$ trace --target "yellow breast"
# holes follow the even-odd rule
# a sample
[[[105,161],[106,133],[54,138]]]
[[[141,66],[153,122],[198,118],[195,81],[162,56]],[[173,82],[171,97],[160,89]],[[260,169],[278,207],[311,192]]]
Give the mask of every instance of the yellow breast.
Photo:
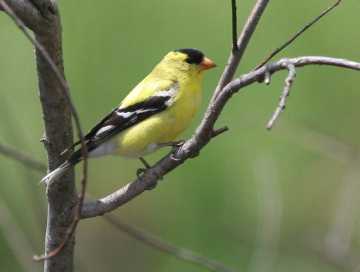
[[[179,90],[173,104],[166,110],[153,116],[130,128],[121,133],[117,139],[118,149],[118,154],[127,157],[139,157],[152,152],[158,148],[158,144],[174,141],[189,125],[200,105],[201,99],[201,80],[189,80],[186,79],[179,81]]]

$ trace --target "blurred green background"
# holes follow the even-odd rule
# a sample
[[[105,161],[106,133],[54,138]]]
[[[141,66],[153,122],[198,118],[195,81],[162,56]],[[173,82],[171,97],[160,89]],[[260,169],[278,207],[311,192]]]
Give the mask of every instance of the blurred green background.
[[[227,125],[231,130],[215,140],[201,152],[201,156],[188,162],[167,176],[155,190],[143,194],[113,213],[123,221],[138,226],[178,246],[189,248],[239,271],[356,271],[360,237],[358,208],[360,185],[359,154],[360,76],[357,72],[325,67],[299,68],[287,109],[272,132],[266,131],[265,125],[276,106],[286,73],[278,73],[273,77],[271,85],[254,84],[231,100],[218,122],[218,126]],[[203,108],[184,137],[189,137],[199,121],[227,59],[231,43],[230,1],[208,0],[159,1],[137,0],[132,1],[59,1],[62,14],[65,70],[84,128],[88,129],[119,102],[137,82],[145,76],[164,54],[175,48],[188,47],[200,48],[218,64],[218,68],[208,73],[205,79]],[[4,14],[0,14],[0,97],[0,141],[32,154],[37,160],[46,161],[44,149],[39,141],[43,133],[33,50],[31,45]],[[42,175],[0,155],[0,271],[39,271],[42,265],[32,263],[31,255],[42,252],[46,215],[46,201],[43,188],[37,184]],[[82,221],[77,232],[76,257],[76,271],[206,271],[206,269],[181,261],[151,248],[129,237],[100,218]],[[325,55],[360,60],[359,0],[348,0],[293,44],[282,56]],[[333,1],[311,0],[305,1],[271,1],[237,73],[248,71],[276,47]],[[109,157],[90,161],[89,194],[100,197],[113,191],[133,179],[140,162],[114,157]],[[239,27],[243,24],[255,0],[241,0],[239,4]],[[147,158],[153,163],[167,151],[161,151]]]

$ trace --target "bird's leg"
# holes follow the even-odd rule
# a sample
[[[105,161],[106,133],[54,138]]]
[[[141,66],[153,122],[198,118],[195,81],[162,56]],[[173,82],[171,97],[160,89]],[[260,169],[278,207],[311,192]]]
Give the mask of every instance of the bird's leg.
[[[136,173],[138,178],[148,169],[151,167],[143,157],[139,157],[139,159],[145,167],[146,168],[141,168],[137,169],[137,172]]]
[[[141,168],[137,169],[137,171],[136,173],[138,178],[140,178],[147,170],[151,168],[150,164],[142,157],[139,157],[139,159],[145,167],[146,168]],[[146,189],[149,190],[151,190],[155,188],[157,184],[156,180],[154,183],[148,185]],[[162,179],[162,177],[159,177],[159,179]]]
[[[141,162],[142,162],[146,169],[147,169],[151,168],[150,164],[142,157],[139,158]]]

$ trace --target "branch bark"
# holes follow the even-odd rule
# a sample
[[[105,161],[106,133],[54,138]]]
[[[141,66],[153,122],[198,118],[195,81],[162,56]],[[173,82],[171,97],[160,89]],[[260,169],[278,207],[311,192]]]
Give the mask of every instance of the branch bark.
[[[39,81],[39,91],[42,108],[45,127],[45,136],[43,141],[47,151],[49,170],[54,169],[64,161],[59,155],[63,150],[72,144],[73,134],[71,120],[71,111],[61,85],[48,63],[39,50],[40,49],[36,49],[36,56]],[[74,219],[74,215],[72,209],[75,205],[77,200],[74,181],[74,170],[69,170],[56,185],[50,186],[47,190],[48,204],[48,217],[46,233],[45,252],[48,253],[56,249],[63,240],[66,235],[67,231]],[[51,23],[47,25],[45,30],[35,32],[36,40],[42,44],[59,70],[64,76],[64,71],[62,55],[62,44],[60,16],[58,10],[52,18]],[[61,252],[53,258],[45,260],[44,265],[44,271],[48,272],[67,271],[73,271],[74,238],[72,238]]]
[[[40,31],[43,27],[44,24],[48,24],[48,22],[44,20],[40,13],[33,5],[30,1],[24,0],[6,0],[6,3],[15,13],[27,27],[34,31]],[[6,10],[2,5],[0,2],[0,10]]]

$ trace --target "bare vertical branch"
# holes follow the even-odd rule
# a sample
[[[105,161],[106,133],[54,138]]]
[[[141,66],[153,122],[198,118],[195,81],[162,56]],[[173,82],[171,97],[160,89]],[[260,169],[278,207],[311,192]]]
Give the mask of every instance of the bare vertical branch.
[[[237,49],[237,23],[238,25],[237,18],[237,9],[236,0],[231,0],[232,10],[231,8],[232,14],[232,37],[233,47],[233,51],[236,51]]]
[[[71,113],[73,115],[81,145],[82,154],[84,159],[83,168],[83,177],[81,183],[81,188],[76,207],[73,221],[59,246],[51,250],[49,256],[44,255],[40,257],[36,257],[37,260],[46,259],[53,257],[60,253],[72,236],[78,224],[86,190],[87,178],[87,149],[83,138],[83,134],[80,121],[75,107],[71,99],[68,83],[65,79],[64,74],[62,55],[61,26],[60,17],[56,4],[46,0],[34,0],[32,1],[42,14],[49,16],[48,12],[51,13],[52,24],[43,26],[47,28],[35,31],[35,39],[27,32],[24,22],[18,17],[10,6],[3,0],[0,4],[30,41],[35,46],[36,50],[39,79],[40,96],[43,108],[46,134],[44,142],[48,152],[49,164],[50,169],[54,169],[60,164],[57,160],[61,159],[58,155],[72,143]],[[50,137],[58,138],[53,128],[59,128],[52,123],[47,123],[52,115],[54,118],[53,122],[60,121],[64,121],[68,125],[63,127],[65,135],[67,132],[70,142],[66,146],[60,145],[55,147],[56,153],[50,154]],[[64,109],[56,113],[53,109],[53,103]],[[58,93],[54,96],[50,96],[49,87]],[[56,163],[52,166],[51,162],[53,158],[56,158]],[[54,74],[49,73],[46,69],[52,71]],[[74,179],[72,185],[74,194]],[[48,188],[48,197],[51,188]],[[47,128],[51,128],[51,133]],[[49,206],[51,201],[49,197]],[[69,108],[70,112],[65,109]],[[61,150],[57,150],[60,146]]]
[[[53,2],[55,14],[45,20],[34,29],[35,39],[28,33],[22,20],[6,2],[3,0],[0,3],[2,7],[36,48],[36,54],[39,83],[40,98],[43,112],[46,136],[43,142],[47,150],[49,167],[50,169],[54,169],[61,164],[63,159],[59,155],[63,149],[71,145],[72,141],[72,135],[71,112],[73,112],[78,133],[81,139],[82,134],[79,120],[69,94],[69,89],[66,81],[64,78],[64,72],[62,54],[62,37],[60,16],[55,2]],[[70,170],[61,178],[61,182],[47,188],[48,204],[48,214],[47,231],[45,245],[45,252],[50,252],[57,248],[60,243],[67,237],[67,226],[72,226],[75,218],[72,209],[77,201],[75,190],[74,175],[74,171]],[[73,271],[73,260],[74,240],[72,237],[62,251],[56,258],[45,261],[44,268],[45,272],[66,271]],[[86,171],[86,162],[84,168]]]

